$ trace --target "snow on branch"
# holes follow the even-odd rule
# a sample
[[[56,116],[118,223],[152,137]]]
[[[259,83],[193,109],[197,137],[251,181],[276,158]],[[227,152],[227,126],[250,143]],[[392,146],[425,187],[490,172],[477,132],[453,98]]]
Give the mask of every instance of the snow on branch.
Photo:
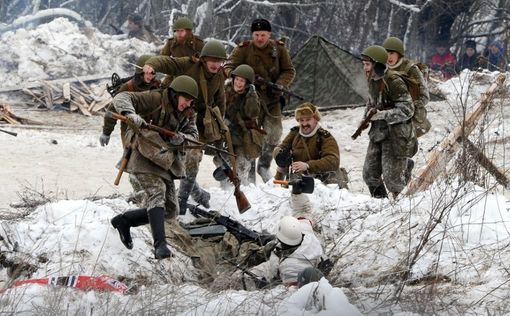
[[[244,0],[244,2],[256,5],[269,6],[267,7],[276,6],[281,6],[302,7],[308,7],[313,6],[315,7],[319,5],[338,5],[338,3],[334,2],[319,2],[303,4],[292,2],[271,2],[267,0],[262,1],[252,0]]]
[[[73,19],[79,22],[85,22],[81,15],[74,11],[69,9],[61,8],[52,8],[54,9],[41,10],[32,15],[28,15],[20,17],[13,21],[13,23],[4,27],[0,28],[0,33],[1,33],[22,27],[28,23],[36,21],[43,18],[62,16]]]
[[[422,10],[416,5],[412,5],[403,3],[397,0],[389,0],[390,3],[404,9],[414,12],[418,13]]]

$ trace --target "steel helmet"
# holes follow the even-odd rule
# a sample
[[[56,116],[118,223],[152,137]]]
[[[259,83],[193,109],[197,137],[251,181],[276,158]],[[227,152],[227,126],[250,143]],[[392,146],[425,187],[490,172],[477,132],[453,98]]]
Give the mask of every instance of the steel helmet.
[[[196,82],[192,77],[186,75],[183,75],[176,77],[171,83],[169,87],[175,91],[177,93],[186,94],[193,97],[194,99],[198,98],[198,86]]]
[[[180,29],[188,29],[192,30],[193,28],[193,23],[189,18],[185,17],[180,17],[175,21],[173,25],[173,29],[174,31]]]
[[[284,244],[291,246],[295,246],[300,244],[303,238],[302,229],[301,224],[297,218],[290,216],[284,216],[280,221],[278,225],[278,230],[276,234],[277,239]]]
[[[255,76],[253,68],[248,65],[244,64],[237,66],[233,71],[232,70],[231,76],[238,76],[243,78],[247,80],[251,83],[255,82],[254,81]]]
[[[135,72],[136,74],[143,73],[143,67],[147,61],[149,59],[154,56],[151,55],[143,55],[139,57],[136,63]]]
[[[363,51],[361,55],[364,56],[368,57],[375,62],[381,63],[382,64],[386,64],[388,56],[386,49],[384,47],[377,45],[373,45],[368,47],[364,50]]]
[[[226,59],[227,57],[226,51],[222,43],[217,40],[209,40],[204,46],[201,51],[200,57],[210,57],[222,59]]]
[[[399,38],[395,37],[389,37],[384,41],[382,46],[388,51],[393,51],[397,52],[402,56],[404,56],[404,52],[405,52],[403,43]]]

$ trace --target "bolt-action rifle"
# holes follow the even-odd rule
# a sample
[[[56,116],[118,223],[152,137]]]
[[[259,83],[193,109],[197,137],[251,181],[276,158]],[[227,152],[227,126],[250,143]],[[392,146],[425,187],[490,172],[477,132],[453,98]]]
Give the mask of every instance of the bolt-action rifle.
[[[351,137],[354,140],[361,135],[362,131],[366,129],[367,129],[370,124],[371,118],[377,113],[377,109],[374,107],[372,107],[368,112],[364,120],[362,121],[357,129]]]
[[[261,76],[260,75],[256,75],[255,79],[256,83],[263,84],[264,84],[269,88],[275,91],[279,91],[286,95],[296,98],[302,101],[304,100],[304,98],[293,92],[277,84],[265,79]]]
[[[150,130],[155,131],[162,136],[171,138],[178,134],[174,132],[174,131],[154,125],[150,124],[144,124],[141,128]],[[131,148],[126,148],[120,166],[117,176],[114,182],[117,186],[120,181],[120,179],[126,167],[130,157],[131,153]],[[225,153],[230,155],[231,154],[227,151],[208,144],[203,143],[199,141],[185,137],[184,136],[184,140],[188,142],[193,143],[201,147],[209,148],[218,152]],[[128,122],[129,118],[125,116],[108,110],[105,114],[105,117],[123,121],[124,122]]]
[[[217,168],[213,174],[216,180],[220,181],[228,178],[230,182],[234,185],[234,194],[238,210],[241,214],[245,212],[251,208],[251,206],[245,194],[241,191],[240,186],[241,182],[237,175],[233,170],[228,163],[222,156],[218,151],[218,157],[222,160],[222,165],[218,168]]]

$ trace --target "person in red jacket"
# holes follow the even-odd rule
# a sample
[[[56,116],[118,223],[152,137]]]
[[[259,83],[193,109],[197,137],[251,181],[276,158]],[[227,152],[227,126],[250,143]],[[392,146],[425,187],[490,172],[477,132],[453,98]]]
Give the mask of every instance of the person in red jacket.
[[[430,65],[431,69],[435,71],[441,71],[444,80],[447,80],[451,78],[456,75],[455,69],[456,63],[456,57],[451,53],[449,49],[449,45],[445,42],[439,42],[436,46],[436,53],[432,57]]]

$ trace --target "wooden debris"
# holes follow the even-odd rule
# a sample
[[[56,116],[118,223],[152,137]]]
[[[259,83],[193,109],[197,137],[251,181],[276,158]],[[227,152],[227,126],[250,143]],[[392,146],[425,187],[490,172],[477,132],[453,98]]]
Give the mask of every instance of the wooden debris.
[[[505,75],[502,74],[497,77],[495,81],[481,97],[475,106],[473,111],[466,116],[465,120],[452,131],[429,155],[426,165],[418,171],[417,177],[410,182],[405,190],[404,194],[409,195],[426,190],[435,180],[439,175],[445,171],[448,163],[453,158],[457,151],[461,146],[462,140],[467,138],[474,129],[478,121],[490,106],[493,97],[498,88],[502,86],[506,78]]]
[[[38,125],[42,125],[43,123],[29,119],[23,118],[18,116],[11,112],[10,107],[9,105],[5,104],[0,104],[0,121],[4,121],[10,124],[23,124]]]
[[[25,88],[20,90],[34,99],[30,102],[33,106],[51,109],[55,108],[64,109],[68,108],[70,112],[78,111],[87,116],[97,113],[106,107],[110,103],[112,99],[110,95],[106,93],[106,86],[99,89],[99,93],[93,91],[85,82],[84,78],[80,78],[75,76],[74,79],[55,81],[40,81],[38,88],[29,89]]]

